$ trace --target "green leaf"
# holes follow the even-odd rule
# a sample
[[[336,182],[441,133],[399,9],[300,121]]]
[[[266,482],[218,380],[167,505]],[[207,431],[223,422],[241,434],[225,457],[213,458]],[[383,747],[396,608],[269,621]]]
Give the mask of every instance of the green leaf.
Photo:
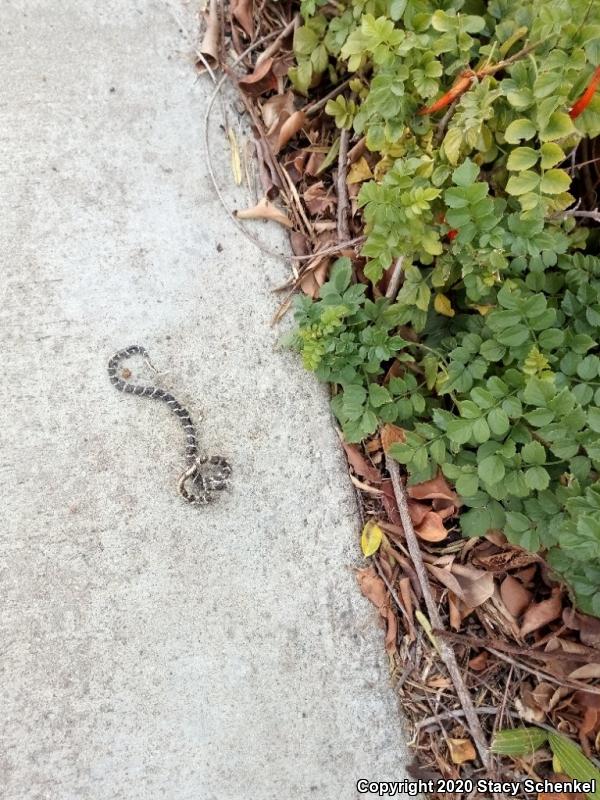
[[[583,782],[592,782],[596,787],[596,791],[587,795],[596,799],[600,798],[600,772],[589,759],[585,756],[580,747],[565,737],[555,732],[548,732],[547,737],[552,751],[558,760],[563,771],[570,777]]]
[[[548,123],[544,126],[540,132],[539,137],[542,142],[552,141],[566,137],[575,131],[573,121],[567,113],[555,111],[550,115]]]
[[[528,443],[522,448],[521,453],[523,459],[526,464],[535,465],[543,465],[546,461],[546,450],[540,442],[534,440]]]
[[[511,195],[518,196],[534,190],[538,185],[540,181],[540,177],[537,173],[527,170],[525,170],[519,174],[510,177],[506,185],[506,192]]]
[[[536,134],[536,126],[529,120],[525,118],[521,118],[513,121],[507,127],[504,134],[507,142],[511,144],[517,144],[522,140],[529,140]]]
[[[540,147],[541,157],[541,167],[545,170],[550,168],[561,162],[565,159],[565,153],[559,145],[553,142],[546,142]]]
[[[531,755],[546,743],[548,735],[544,730],[534,727],[524,727],[511,730],[502,730],[497,732],[494,737],[490,746],[491,751],[498,754],[519,757]]]
[[[466,187],[474,183],[479,175],[480,169],[474,162],[467,158],[463,162],[452,174],[452,179],[454,184],[460,187]]]
[[[507,162],[508,169],[512,171],[521,171],[529,169],[531,167],[538,161],[539,155],[533,148],[527,147],[516,147],[509,155]]]
[[[456,481],[455,486],[457,493],[464,497],[470,497],[476,494],[479,486],[479,480],[477,474],[473,473],[462,473]]]
[[[540,466],[535,466],[528,469],[525,473],[525,480],[528,487],[535,490],[542,491],[549,487],[550,477],[546,469]]]
[[[480,461],[477,468],[480,479],[490,485],[494,485],[503,479],[505,475],[505,468],[503,460],[498,455],[492,455],[485,458]]]
[[[499,436],[503,436],[510,430],[510,421],[506,412],[501,408],[494,408],[489,413],[487,417],[488,424],[493,434]]]
[[[332,266],[329,281],[340,295],[342,293],[347,289],[350,284],[352,276],[352,263],[349,257],[343,257],[336,260]]]
[[[559,194],[567,191],[572,180],[566,171],[558,169],[549,169],[542,177],[540,186],[542,191],[547,194]]]
[[[378,408],[384,405],[384,404],[392,402],[392,397],[386,388],[375,383],[371,383],[369,386],[369,399],[370,405],[374,408]]]
[[[471,438],[473,431],[473,421],[459,418],[453,418],[448,424],[447,435],[452,442],[459,445],[467,443]]]

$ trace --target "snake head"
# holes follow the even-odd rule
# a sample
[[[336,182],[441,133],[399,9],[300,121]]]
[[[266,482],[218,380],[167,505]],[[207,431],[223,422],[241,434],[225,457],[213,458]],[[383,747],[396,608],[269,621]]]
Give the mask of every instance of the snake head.
[[[231,466],[222,456],[214,456],[210,458],[203,457],[196,460],[182,475],[179,480],[178,487],[179,492],[186,501],[194,504],[205,505],[212,501],[214,492],[224,490],[227,486],[229,477],[231,473]]]

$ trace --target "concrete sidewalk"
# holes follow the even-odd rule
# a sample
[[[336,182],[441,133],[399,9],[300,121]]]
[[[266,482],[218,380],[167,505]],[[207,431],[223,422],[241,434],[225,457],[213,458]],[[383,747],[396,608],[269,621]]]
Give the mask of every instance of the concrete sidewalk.
[[[270,290],[286,278],[286,265],[267,261],[228,222],[209,185],[202,155],[201,125],[211,85],[197,78],[188,56],[195,31],[195,3],[178,0],[64,0],[4,0],[0,7],[2,288],[0,310],[2,367],[0,422],[3,523],[0,535],[1,642],[0,796],[8,800],[354,800],[356,779],[402,779],[405,754],[399,718],[373,609],[358,595],[350,565],[357,561],[355,505],[323,391],[292,355],[274,350],[278,333],[268,326],[277,303]],[[205,511],[188,507],[175,494],[184,448],[182,432],[163,404],[119,394],[108,383],[105,363],[114,350],[134,342],[147,346],[166,386],[198,417],[202,447],[226,455],[234,466],[233,489]],[[216,171],[230,184],[229,156],[220,133]],[[259,224],[257,232],[273,241],[278,234]],[[251,202],[241,191],[237,206]]]

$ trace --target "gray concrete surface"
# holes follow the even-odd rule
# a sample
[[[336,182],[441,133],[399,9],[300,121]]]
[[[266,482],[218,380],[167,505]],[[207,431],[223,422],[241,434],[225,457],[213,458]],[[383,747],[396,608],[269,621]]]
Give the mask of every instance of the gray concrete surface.
[[[278,352],[269,320],[276,304],[271,289],[287,275],[284,264],[267,261],[227,222],[209,186],[201,151],[201,123],[210,87],[197,79],[188,57],[195,30],[195,4],[177,1],[5,0],[0,4],[1,380],[0,412],[2,524],[1,533],[0,794],[4,800],[291,800],[356,798],[356,778],[401,779],[405,754],[401,727],[373,611],[357,593],[350,565],[357,560],[355,508],[323,391],[290,354]],[[205,512],[189,508],[174,493],[183,453],[181,430],[162,405],[116,393],[106,379],[106,359],[116,349],[136,341],[147,346],[156,364],[169,372],[161,379],[199,416],[203,446],[228,455],[235,468],[233,490]],[[217,170],[230,185],[229,157],[221,135]],[[257,232],[273,241],[274,231],[260,224]]]

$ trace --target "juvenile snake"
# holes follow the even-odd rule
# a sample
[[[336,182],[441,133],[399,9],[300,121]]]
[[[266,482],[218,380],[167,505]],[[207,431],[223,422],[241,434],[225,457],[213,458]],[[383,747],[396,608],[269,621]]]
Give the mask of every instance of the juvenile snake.
[[[229,463],[221,456],[199,457],[197,443],[195,426],[187,409],[178,402],[173,395],[164,390],[151,385],[134,384],[119,376],[118,369],[123,360],[139,353],[152,368],[146,348],[139,345],[132,345],[116,352],[108,362],[108,374],[111,382],[116,389],[124,393],[153,398],[165,402],[173,413],[179,418],[186,435],[186,468],[180,477],[178,483],[178,492],[189,504],[206,505],[213,499],[213,493],[226,488],[231,469]],[[193,490],[187,490],[187,482],[192,482]]]

